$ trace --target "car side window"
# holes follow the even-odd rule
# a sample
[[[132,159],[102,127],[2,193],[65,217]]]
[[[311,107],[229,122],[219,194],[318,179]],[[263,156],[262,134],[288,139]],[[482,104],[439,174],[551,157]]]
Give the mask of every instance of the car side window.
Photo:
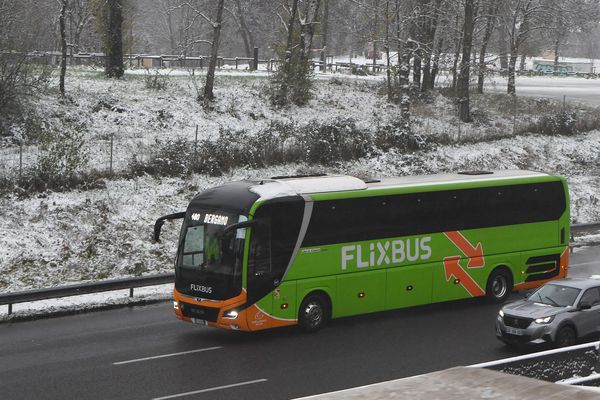
[[[591,288],[586,291],[583,295],[580,301],[580,304],[587,303],[593,306],[600,304],[600,288],[598,287],[594,287],[596,288]]]

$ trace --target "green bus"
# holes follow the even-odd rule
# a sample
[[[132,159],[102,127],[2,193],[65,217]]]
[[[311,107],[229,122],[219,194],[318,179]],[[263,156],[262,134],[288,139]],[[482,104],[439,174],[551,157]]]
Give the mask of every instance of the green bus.
[[[297,324],[307,331],[316,331],[334,318],[467,298],[484,296],[495,302],[503,302],[512,291],[536,287],[550,280],[566,277],[568,268],[569,200],[567,185],[563,177],[529,171],[508,170],[504,171],[481,171],[368,180],[347,176],[316,175],[312,176],[278,177],[257,181],[239,181],[206,190],[194,196],[186,211],[161,217],[156,221],[154,234],[157,241],[164,220],[183,218],[175,264],[174,307],[176,316],[181,320],[228,329],[250,331]]]

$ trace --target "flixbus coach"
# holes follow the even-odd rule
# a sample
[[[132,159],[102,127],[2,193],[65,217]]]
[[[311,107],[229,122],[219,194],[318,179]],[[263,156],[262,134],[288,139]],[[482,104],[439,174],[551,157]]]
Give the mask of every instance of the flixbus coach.
[[[180,320],[228,329],[251,331],[298,324],[307,331],[319,330],[329,319],[451,300],[485,296],[496,302],[504,301],[512,290],[528,289],[568,275],[569,199],[565,178],[536,172],[515,170],[405,177],[367,181],[349,176],[278,177],[259,181],[240,181],[209,189],[196,195],[184,212],[161,217],[154,226],[156,239],[165,220],[183,218],[175,265],[174,310]]]

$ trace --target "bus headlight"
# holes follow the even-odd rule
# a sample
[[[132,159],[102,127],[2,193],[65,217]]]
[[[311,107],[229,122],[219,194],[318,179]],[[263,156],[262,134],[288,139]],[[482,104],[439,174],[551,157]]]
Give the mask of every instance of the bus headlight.
[[[228,310],[223,313],[223,318],[231,319],[235,319],[237,318],[239,314],[237,310]]]
[[[552,316],[548,316],[550,317],[540,318],[535,319],[535,323],[540,324],[546,324],[550,323],[553,319],[554,317]]]

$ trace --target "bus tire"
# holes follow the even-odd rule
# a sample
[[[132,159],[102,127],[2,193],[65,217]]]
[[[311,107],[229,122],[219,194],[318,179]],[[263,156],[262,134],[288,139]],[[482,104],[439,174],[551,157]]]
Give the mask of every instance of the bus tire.
[[[298,323],[301,329],[306,332],[316,332],[321,329],[327,324],[330,315],[329,304],[324,295],[317,293],[310,293],[302,302],[299,310],[298,319]]]
[[[486,287],[486,297],[489,302],[496,303],[502,303],[509,297],[512,290],[513,281],[510,272],[504,268],[497,268],[490,274]]]

